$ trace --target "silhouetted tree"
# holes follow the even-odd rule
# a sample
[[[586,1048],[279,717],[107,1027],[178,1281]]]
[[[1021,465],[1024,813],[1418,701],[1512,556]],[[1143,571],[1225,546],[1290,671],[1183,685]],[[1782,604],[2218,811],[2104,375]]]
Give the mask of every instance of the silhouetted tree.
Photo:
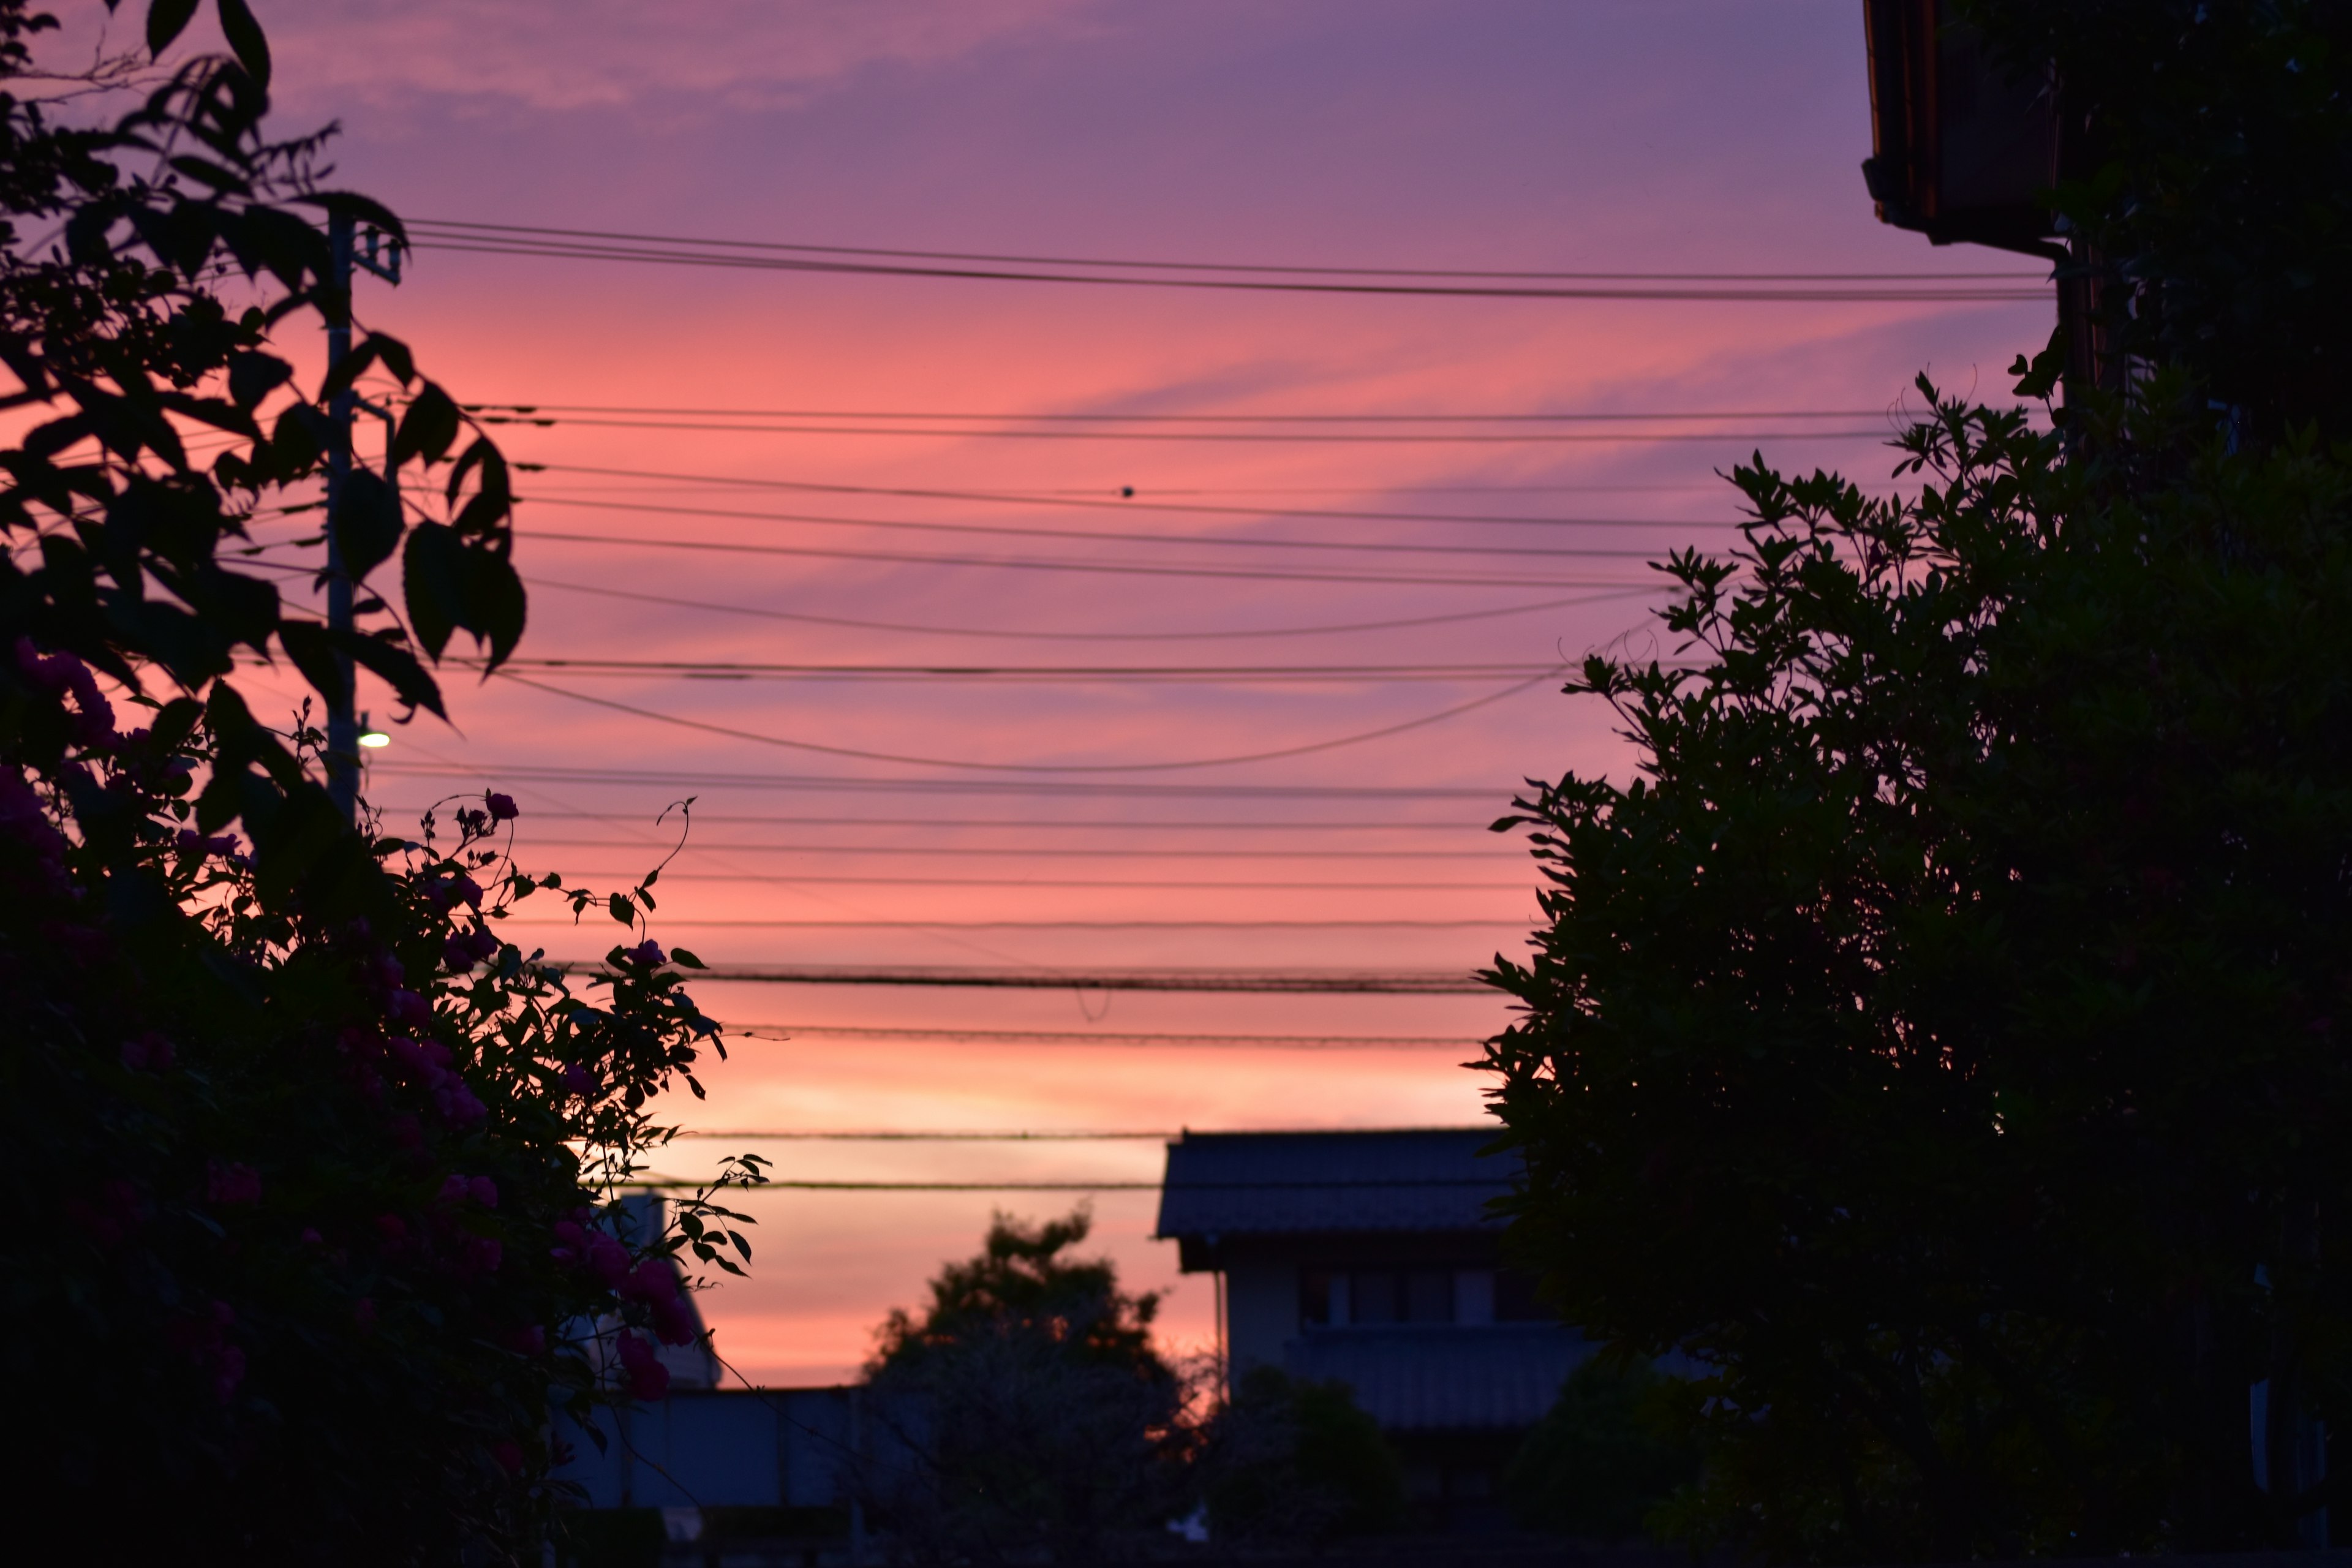
[[[1092,1216],[1085,1208],[1034,1226],[998,1215],[978,1256],[941,1269],[920,1317],[897,1309],[884,1324],[868,1373],[871,1385],[926,1412],[926,1431],[908,1434],[907,1447],[928,1456],[928,1464],[896,1475],[876,1504],[902,1547],[927,1557],[964,1561],[1048,1560],[1084,1563],[1126,1553],[1180,1511],[1190,1434],[1184,1422],[1188,1384],[1153,1348],[1150,1331],[1158,1298],[1122,1292],[1109,1260],[1068,1256],[1089,1234]]]
[[[645,1109],[717,1036],[650,939],[610,949],[606,972],[581,985],[503,938],[498,924],[525,897],[588,910],[589,895],[520,871],[507,853],[515,803],[495,791],[448,803],[411,838],[346,820],[319,779],[318,736],[298,714],[282,731],[257,720],[233,681],[239,666],[285,659],[322,696],[348,694],[354,665],[385,681],[408,710],[443,710],[430,669],[460,630],[501,661],[524,629],[505,460],[394,339],[365,333],[337,375],[305,390],[275,336],[346,310],[318,218],[333,214],[402,232],[379,205],[321,185],[321,138],[266,135],[268,47],[242,0],[215,0],[233,56],[154,65],[194,14],[196,0],[152,0],[142,51],[89,72],[65,110],[23,94],[48,17],[0,0],[0,361],[17,384],[0,397],[19,434],[0,458],[0,1073],[19,1179],[0,1211],[0,1374],[37,1430],[12,1463],[15,1491],[110,1555],[385,1561],[534,1560],[550,1497],[548,1405],[659,1392],[649,1339],[691,1339],[672,1257],[739,1268],[736,1216],[698,1199],[670,1236],[619,1238],[604,1205],[659,1131]],[[383,465],[358,464],[312,536],[256,545],[262,525],[311,511],[334,432],[322,404],[362,375],[403,412]],[[279,594],[280,574],[316,573],[332,534],[358,595],[357,629],[329,627]],[[654,879],[594,904],[640,935]],[[76,124],[120,88],[140,101],[110,124]],[[397,557],[404,616],[368,584]],[[614,1325],[601,1345],[566,1339],[579,1321]]]

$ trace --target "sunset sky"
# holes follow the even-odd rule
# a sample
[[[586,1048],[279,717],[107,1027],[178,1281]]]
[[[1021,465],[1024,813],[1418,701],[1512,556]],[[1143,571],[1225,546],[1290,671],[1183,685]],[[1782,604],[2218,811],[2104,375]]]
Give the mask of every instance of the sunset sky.
[[[358,307],[464,400],[539,406],[558,422],[499,431],[525,476],[518,555],[533,596],[524,658],[883,666],[858,676],[519,668],[520,680],[452,678],[454,725],[419,720],[375,756],[368,794],[396,822],[447,793],[497,786],[520,802],[523,862],[600,885],[629,879],[664,853],[663,807],[694,795],[692,840],[663,878],[656,935],[723,963],[951,966],[1069,974],[1144,967],[1466,972],[1524,941],[1535,880],[1522,844],[1485,831],[1526,776],[1631,769],[1606,712],[1549,673],[1601,647],[1654,649],[1654,560],[1677,544],[1725,545],[1737,496],[1716,475],[1750,452],[1884,486],[1912,375],[2005,395],[2004,365],[2048,336],[2048,302],[1623,300],[1265,293],[638,265],[424,249],[399,287],[363,285]],[[339,179],[413,217],[802,245],[1265,266],[1623,273],[2012,273],[2017,258],[1937,249],[1875,223],[1856,166],[1869,150],[1860,7],[1849,0],[725,0],[657,6],[611,0],[254,0],[276,46],[283,128],[340,120]],[[711,984],[697,993],[742,1039],[675,1119],[704,1131],[1125,1131],[1470,1123],[1482,1080],[1460,1066],[1506,1013],[1483,995],[1238,995]],[[790,1192],[760,1195],[756,1275],[704,1298],[723,1355],[753,1380],[804,1384],[850,1373],[881,1316],[979,1237],[992,1206],[1044,1215],[1076,1192]],[[745,1147],[804,1180],[1150,1183],[1158,1142],[681,1142],[661,1168],[688,1176]],[[1212,1290],[1150,1239],[1151,1192],[1103,1190],[1097,1237],[1137,1287],[1170,1289],[1169,1332],[1193,1346],[1212,1333]],[[619,928],[575,931],[530,909],[508,930],[561,957],[593,956]],[[1436,419],[1540,414],[1717,415],[1618,423]],[[669,547],[679,542],[836,552],[796,556]]]

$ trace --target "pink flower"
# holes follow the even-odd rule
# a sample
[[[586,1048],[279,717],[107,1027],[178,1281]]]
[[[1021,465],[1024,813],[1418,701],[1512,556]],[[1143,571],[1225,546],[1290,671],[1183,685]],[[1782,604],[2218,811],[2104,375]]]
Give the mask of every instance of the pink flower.
[[[668,1391],[669,1374],[653,1346],[625,1330],[618,1337],[616,1350],[625,1373],[628,1388],[634,1399],[647,1402],[663,1399]]]
[[[590,1239],[587,1249],[587,1263],[609,1288],[619,1289],[629,1277],[629,1263],[626,1251],[614,1238],[607,1235],[598,1234]]]
[[[512,798],[505,794],[488,791],[484,797],[491,820],[500,822],[513,820],[519,816],[519,809]]]
[[[323,1244],[323,1237],[315,1227],[306,1227],[299,1234],[299,1241],[307,1246],[315,1246]]]
[[[18,637],[15,649],[18,668],[35,686],[54,695],[72,693],[78,710],[72,717],[71,731],[76,742],[88,748],[105,749],[118,742],[112,710],[83,661],[67,653],[42,657],[27,637]]]
[[[215,1161],[207,1162],[207,1201],[223,1205],[247,1205],[259,1203],[262,1194],[261,1175],[252,1166],[239,1163]]]
[[[667,955],[656,941],[649,939],[634,947],[625,951],[624,957],[630,961],[650,967],[657,967],[667,963]]]
[[[494,1238],[476,1237],[467,1239],[464,1250],[464,1264],[469,1271],[478,1273],[495,1273],[502,1263],[502,1246]]]
[[[496,1184],[488,1176],[477,1176],[469,1179],[467,1185],[468,1194],[474,1201],[488,1208],[494,1209],[498,1206],[499,1195]]]
[[[160,1032],[151,1030],[123,1043],[121,1053],[123,1065],[132,1071],[162,1070],[173,1066],[175,1052],[171,1041]]]
[[[453,1124],[465,1125],[488,1119],[488,1109],[474,1093],[470,1087],[453,1076],[449,1076],[433,1089],[436,1105],[445,1119]]]
[[[650,1310],[656,1336],[665,1343],[680,1346],[692,1343],[700,1334],[690,1303],[682,1296],[674,1294],[669,1300],[654,1302]]]
[[[434,1020],[431,1006],[421,995],[405,989],[394,989],[387,996],[384,1006],[385,1016],[396,1026],[413,1028],[427,1028]]]
[[[406,1222],[398,1215],[387,1214],[379,1216],[373,1224],[386,1249],[397,1248],[406,1242],[409,1232]]]
[[[497,1463],[511,1476],[520,1476],[525,1464],[525,1456],[520,1447],[512,1441],[501,1441],[493,1445],[490,1451]]]
[[[563,1083],[575,1094],[583,1098],[593,1097],[596,1090],[596,1081],[584,1067],[575,1063],[567,1066],[561,1076]]]
[[[677,1283],[675,1272],[667,1258],[646,1258],[638,1264],[620,1287],[620,1294],[625,1299],[653,1303],[674,1300],[677,1297]]]
[[[477,926],[472,931],[451,936],[445,944],[443,958],[445,967],[453,972],[467,971],[496,955],[501,944],[499,939],[487,928]]]

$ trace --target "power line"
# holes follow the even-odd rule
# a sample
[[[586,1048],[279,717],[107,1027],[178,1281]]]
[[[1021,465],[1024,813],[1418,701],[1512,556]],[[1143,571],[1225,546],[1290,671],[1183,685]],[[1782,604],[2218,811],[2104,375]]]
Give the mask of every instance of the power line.
[[[917,254],[842,247],[814,247],[437,220],[410,220],[409,226],[416,248],[551,258],[715,268],[728,269],[1256,292],[1495,299],[1614,300],[1732,302],[1940,302],[2047,301],[2047,287],[2028,289],[1930,275],[1870,279],[1803,275],[1547,274],[1549,279],[1591,279],[1570,286],[1538,280],[1507,283],[1370,280],[1376,279],[1429,279],[1465,275],[1391,269],[1035,260],[950,266],[919,263],[961,259],[951,253]],[[1129,272],[1047,270],[1044,268],[1135,268]]]
[[[727,1026],[730,1037],[778,1044],[802,1038],[837,1038],[883,1041],[991,1044],[1023,1043],[1060,1046],[1170,1047],[1215,1048],[1364,1049],[1477,1048],[1478,1040],[1442,1036],[1345,1036],[1066,1031],[926,1027],[922,1028],[759,1023]]]
[[[933,1131],[721,1130],[679,1129],[672,1136],[680,1139],[744,1139],[778,1142],[985,1142],[1161,1141],[1181,1135],[1171,1131]]]
[[[1492,802],[1499,793],[1496,788],[1417,785],[1329,785],[1245,784],[1192,784],[1022,779],[913,778],[869,775],[767,774],[496,763],[471,765],[386,761],[372,763],[373,772],[390,774],[508,778],[544,782],[698,789],[738,788],[848,792],[857,794],[962,792],[1138,798],[1224,798],[1286,799],[1321,803],[1343,799],[1454,799]]]
[[[1493,546],[1195,535],[1097,530],[1051,529],[1009,524],[982,524],[786,513],[531,493],[517,499],[543,505],[613,511],[941,533],[1108,542],[1199,547],[1557,558],[1643,559],[1655,552],[1638,549],[1543,546]],[[1704,530],[1734,526],[1728,521],[1716,523],[1655,523],[1640,526]]]
[[[1307,518],[1362,521],[1545,526],[1610,527],[1681,526],[1642,520],[1548,519],[1505,515],[1376,511],[1339,509],[1273,508],[1153,501],[1129,495],[1088,498],[1034,491],[999,491],[872,486],[740,478],[575,464],[517,462],[520,470],[572,473],[745,489],[769,489],[804,493],[881,496],[906,499],[967,500],[1014,505],[1263,518]]]
[[[1227,994],[1407,994],[1496,995],[1494,990],[1465,973],[1447,971],[1391,971],[1383,972],[1164,969],[1074,971],[925,966],[779,966],[747,964],[716,964],[688,973],[688,978],[712,982],[782,984]],[[567,973],[601,971],[602,962],[556,961],[549,965]]]
[[[753,1189],[737,1190],[736,1198],[759,1191],[871,1192],[937,1193],[943,1192],[1045,1192],[1158,1191],[1160,1183],[1126,1179],[1091,1182],[1053,1181],[859,1181],[765,1178]],[[698,1191],[714,1184],[710,1182],[683,1178],[653,1177],[633,1179],[614,1184],[621,1189],[648,1191]]]
[[[949,931],[1181,931],[1375,930],[1443,931],[1462,930],[1534,930],[1527,916],[1468,920],[1362,919],[1168,920],[1112,921],[1108,920],[1024,920],[929,921],[838,919],[832,920],[697,918],[664,912],[665,925],[698,929]],[[509,918],[505,923],[515,927],[572,928],[580,921]]]
[[[1307,850],[1278,848],[1209,849],[1188,847],[1156,849],[1136,847],[1078,848],[1057,847],[890,846],[805,844],[735,844],[699,845],[688,840],[687,851],[834,855],[1035,858],[1307,859],[1358,860],[1371,859],[1494,859],[1498,849],[1473,850]],[[621,850],[647,847],[664,849],[663,845],[599,840],[530,839],[523,847],[531,850],[566,847]]]
[[[1308,637],[1398,629],[1516,616],[1667,591],[1669,584],[1611,590],[1509,606],[1402,618],[1283,628],[1164,632],[1083,632],[958,627],[866,620],[740,605],[560,581],[534,575],[525,579],[530,586],[663,605],[766,619],[917,635],[1045,641],[1130,642],[1192,641]]]
[[[1832,410],[1659,411],[1644,412],[1604,411],[1480,413],[1204,414],[1000,411],[955,413],[860,410],[765,409],[479,402],[466,403],[468,412],[488,413],[784,419],[1103,424],[1275,424],[1278,425],[1496,424],[1659,422],[1714,422],[1758,419],[1863,419],[1886,416],[1887,409]]]
[[[1257,666],[1225,665],[1149,666],[1008,666],[925,664],[869,664],[519,657],[504,661],[499,668],[558,672],[572,675],[677,676],[711,679],[768,678],[823,680],[936,681],[942,680],[1044,683],[1355,683],[1392,681],[1482,681],[1545,677],[1560,671],[1557,664]],[[482,668],[488,661],[462,656],[443,661],[456,668]]]
[[[1128,879],[1069,879],[996,878],[890,877],[670,871],[664,872],[663,883],[693,882],[773,885],[948,887],[1073,889],[1092,889],[1122,890],[1481,891],[1527,892],[1531,884],[1487,882],[1349,882],[1158,880]],[[566,874],[574,877],[625,876],[632,873],[569,868]]]
[[[990,1181],[866,1180],[819,1180],[769,1178],[749,1191],[770,1190],[835,1192],[908,1192],[914,1193],[1024,1191],[1053,1192],[1160,1191],[1161,1182],[1118,1179],[1090,1181],[1012,1179]],[[1492,1190],[1507,1186],[1507,1181],[1488,1177],[1401,1177],[1297,1181],[1264,1180],[1222,1182],[1186,1181],[1185,1189],[1251,1192],[1272,1190],[1328,1191],[1332,1190],[1466,1187]],[[713,1184],[687,1178],[646,1177],[614,1184],[621,1188],[643,1190],[700,1190]]]
[[[515,530],[522,537],[601,546],[784,557],[1087,574],[1257,581],[1307,582],[1398,586],[1590,590],[1639,587],[1628,582],[1545,578],[1407,575],[1389,574],[1295,571],[1000,556],[970,556],[803,546],[786,546],[639,536],[630,537],[553,531],[535,528]]]
[[[475,416],[488,426],[564,427],[771,435],[1076,441],[1170,444],[1412,445],[1578,445],[1710,442],[1746,445],[1769,441],[1894,438],[1887,428],[1743,432],[1647,431],[1490,433],[1385,432],[1381,433],[1189,431],[1110,431],[1086,429],[928,428],[884,426],[815,425],[485,414]]]
[[[1454,820],[1387,821],[1230,821],[1187,819],[1128,819],[1092,821],[1065,818],[1012,818],[826,816],[723,814],[696,811],[694,823],[751,826],[908,827],[935,829],[1005,828],[1048,831],[1113,831],[1163,830],[1318,832],[1406,830],[1457,833],[1484,829],[1484,823]],[[643,815],[592,812],[553,808],[534,808],[529,815],[533,823],[542,820],[573,820],[648,826]],[[593,847],[620,846],[621,840],[532,839],[534,844]],[[804,848],[812,846],[692,846],[713,848]]]
[[[664,724],[783,749],[909,765],[958,768],[995,773],[1104,773],[1174,771],[1243,764],[1312,754],[1370,742],[1426,727],[1516,696],[1563,671],[1535,677],[1435,712],[1371,730],[1319,741],[1228,756],[1143,763],[1013,763],[921,757],[800,741],[696,720],[557,687],[502,669],[497,677],[525,688]]]
[[[617,545],[625,550],[688,550],[718,555],[779,555],[795,560],[832,560],[835,562],[881,562],[916,566],[998,566],[1010,572],[1092,572],[1111,576],[1193,576],[1249,583],[1371,583],[1390,588],[1639,588],[1639,583],[1517,576],[1404,576],[1370,572],[1273,572],[1244,566],[1185,566],[1169,562],[1087,562],[1080,560],[1040,560],[1022,555],[925,555],[913,550],[832,550],[816,545],[746,545],[708,538],[627,538],[608,533],[569,533],[552,529],[514,529],[521,538],[551,538],[577,545]]]
[[[1475,270],[1091,258],[1045,255],[985,253],[709,238],[430,218],[407,219],[410,227],[494,232],[580,239],[688,244],[748,251],[1148,270],[1531,280],[1819,281],[2043,281],[2046,275],[2032,270],[1833,273]]]

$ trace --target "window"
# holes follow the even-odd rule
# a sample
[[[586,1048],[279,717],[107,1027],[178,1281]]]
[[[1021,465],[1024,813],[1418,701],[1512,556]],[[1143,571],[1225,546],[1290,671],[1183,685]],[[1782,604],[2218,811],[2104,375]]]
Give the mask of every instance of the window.
[[[1451,1268],[1420,1268],[1408,1271],[1402,1277],[1403,1320],[1415,1323],[1451,1323],[1455,1320],[1454,1279]]]
[[[1399,1274],[1393,1269],[1361,1269],[1351,1272],[1349,1322],[1360,1325],[1386,1325],[1402,1320]]]
[[[1333,1275],[1328,1270],[1305,1269],[1300,1274],[1299,1316],[1303,1325],[1328,1325],[1333,1322]]]

